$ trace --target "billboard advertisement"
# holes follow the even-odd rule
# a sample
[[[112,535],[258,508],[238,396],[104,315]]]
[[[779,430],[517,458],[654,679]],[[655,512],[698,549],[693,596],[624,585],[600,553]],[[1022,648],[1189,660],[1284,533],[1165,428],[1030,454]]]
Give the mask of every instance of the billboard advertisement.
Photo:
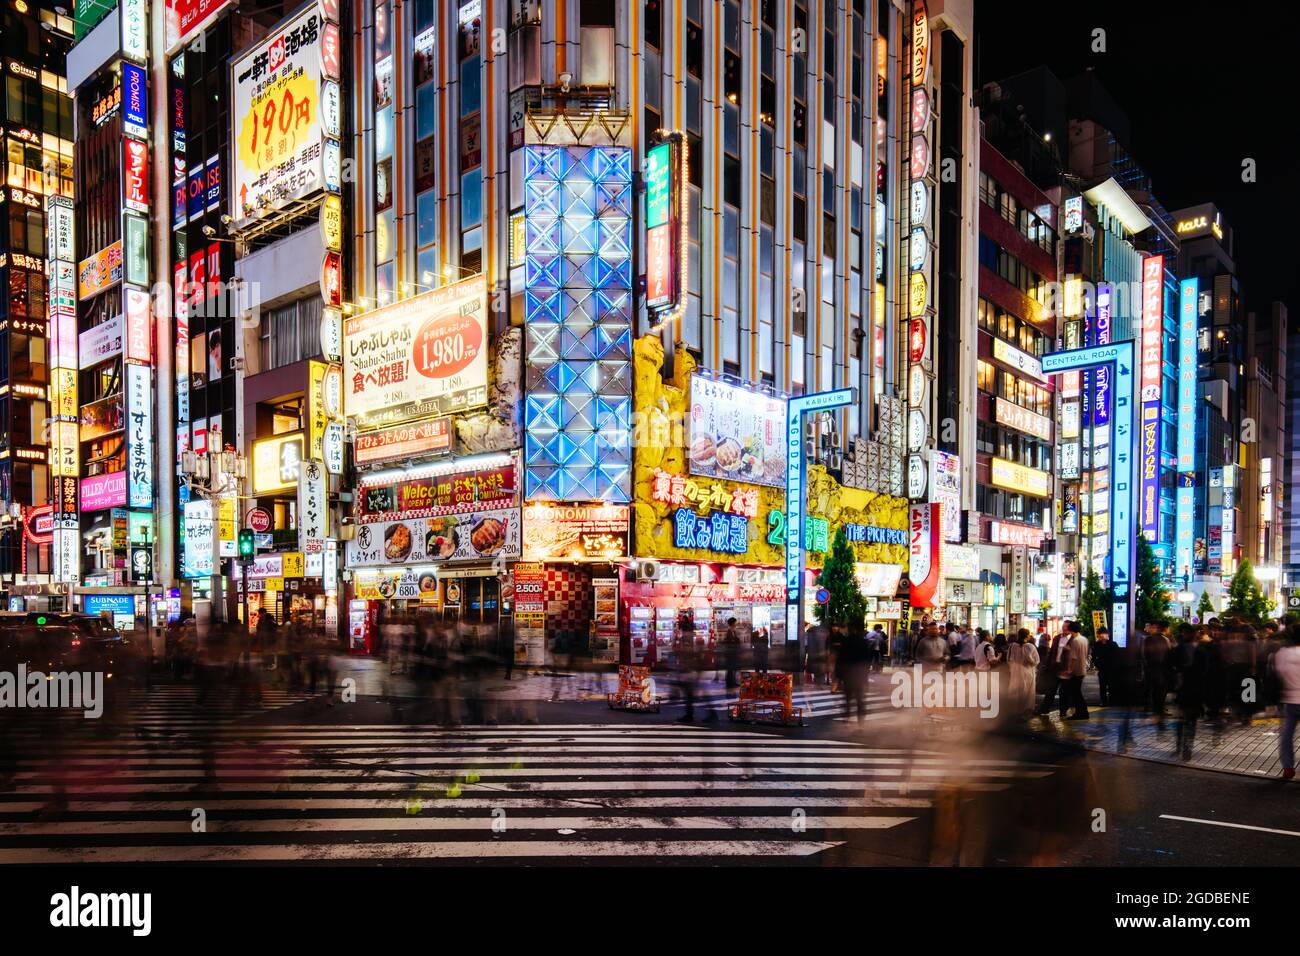
[[[438,418],[357,434],[354,449],[355,460],[358,465],[411,457],[429,452],[451,450],[451,420],[447,418]]]
[[[786,454],[783,430],[786,416],[786,402],[782,398],[697,375],[691,378],[689,435],[690,447],[688,463],[690,474],[784,488]]]
[[[518,558],[521,553],[521,524],[519,508],[500,508],[460,514],[413,518],[360,525],[354,538],[345,544],[348,567],[376,566],[501,558]]]
[[[131,508],[152,509],[154,495],[154,425],[152,385],[152,368],[142,365],[129,363],[125,365],[127,402],[127,453],[128,503]]]
[[[84,370],[109,359],[116,358],[123,350],[123,317],[119,315],[115,318],[101,323],[88,329],[79,336],[78,352],[80,357],[79,368]]]
[[[359,427],[381,426],[483,406],[487,401],[488,362],[487,289],[484,279],[476,278],[438,289],[344,320],[344,414],[357,418]]]
[[[81,510],[87,512],[125,506],[127,502],[127,472],[121,471],[82,479],[80,486]]]
[[[940,504],[911,504],[909,524],[910,546],[909,572],[911,606],[915,608],[929,608],[935,605],[940,586],[940,536],[938,531]]]
[[[630,508],[626,505],[606,505],[602,504],[566,505],[540,503],[530,505],[523,509],[524,532],[523,545],[525,559],[532,561],[575,561],[627,557],[630,523]]]
[[[930,491],[932,502],[941,505],[942,539],[948,542],[960,542],[962,538],[961,493],[961,476],[960,459],[958,455],[938,450],[934,450],[931,457]]]
[[[236,229],[317,191],[324,187],[321,163],[323,136],[319,112],[321,67],[320,40],[323,21],[319,8],[314,4],[280,25],[268,37],[234,61],[231,66],[233,175],[229,211]]]
[[[123,245],[120,239],[80,262],[78,268],[78,297],[83,300],[91,297],[120,282],[123,274]]]
[[[166,0],[166,46],[169,53],[178,45],[188,40],[214,19],[230,2],[230,0]]]
[[[255,494],[264,494],[298,488],[300,467],[304,454],[304,437],[302,432],[295,432],[253,442],[252,456],[252,486]]]

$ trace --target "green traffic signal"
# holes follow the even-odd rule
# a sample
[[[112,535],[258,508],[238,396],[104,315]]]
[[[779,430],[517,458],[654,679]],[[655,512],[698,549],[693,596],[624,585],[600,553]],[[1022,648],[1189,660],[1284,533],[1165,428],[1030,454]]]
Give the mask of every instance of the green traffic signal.
[[[253,558],[255,553],[254,534],[252,530],[248,529],[241,529],[238,538],[238,551],[240,558],[247,559]]]

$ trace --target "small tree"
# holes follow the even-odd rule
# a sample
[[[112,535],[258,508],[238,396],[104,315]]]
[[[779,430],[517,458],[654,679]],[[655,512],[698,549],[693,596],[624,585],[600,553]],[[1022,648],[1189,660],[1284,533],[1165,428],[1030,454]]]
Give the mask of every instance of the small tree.
[[[1213,616],[1215,612],[1214,606],[1208,592],[1203,592],[1196,609],[1197,615],[1201,622],[1207,621],[1209,617]]]
[[[1239,616],[1248,623],[1256,627],[1262,626],[1275,606],[1273,601],[1264,595],[1254,576],[1253,569],[1249,561],[1243,560],[1234,575],[1228,589],[1228,601],[1224,613]]]
[[[1140,631],[1149,623],[1168,623],[1170,601],[1154,551],[1145,535],[1138,535],[1137,574],[1134,611],[1135,625]]]
[[[836,533],[830,553],[826,557],[817,585],[826,589],[829,595],[827,602],[816,606],[814,613],[819,623],[824,625],[849,627],[862,624],[865,616],[865,602],[858,585],[854,572],[855,556],[842,527]]]
[[[1078,605],[1080,623],[1084,634],[1090,640],[1094,640],[1093,611],[1108,612],[1112,602],[1109,590],[1103,587],[1100,577],[1093,566],[1089,563],[1085,576],[1084,583]]]

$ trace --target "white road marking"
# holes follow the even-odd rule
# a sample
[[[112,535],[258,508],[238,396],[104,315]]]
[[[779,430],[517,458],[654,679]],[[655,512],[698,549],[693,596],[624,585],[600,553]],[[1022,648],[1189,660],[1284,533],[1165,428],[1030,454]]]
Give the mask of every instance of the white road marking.
[[[206,834],[238,833],[293,832],[338,833],[356,831],[429,830],[461,832],[491,830],[497,818],[486,815],[474,817],[436,817],[415,815],[402,817],[226,820],[206,819]],[[705,817],[683,816],[510,816],[505,819],[508,831],[571,828],[575,830],[626,829],[712,830],[745,829],[789,829],[793,818],[789,814],[773,816],[721,816]],[[98,836],[120,834],[190,834],[192,821],[188,818],[165,821],[76,821],[0,826],[0,835]],[[822,816],[805,818],[800,822],[809,829],[888,829],[916,819],[908,816]]]
[[[1187,817],[1165,814],[1161,814],[1159,818],[1183,822],[1195,823],[1226,828],[1240,829],[1282,835],[1300,837],[1300,831],[1285,830],[1251,825]]]
[[[273,862],[427,859],[493,859],[566,857],[745,857],[808,856],[840,846],[842,842],[693,840],[671,840],[626,842],[576,840],[513,842],[507,841],[342,843],[294,845],[196,846],[151,846],[108,848],[41,848],[0,850],[0,864],[41,863],[217,862],[222,861]]]

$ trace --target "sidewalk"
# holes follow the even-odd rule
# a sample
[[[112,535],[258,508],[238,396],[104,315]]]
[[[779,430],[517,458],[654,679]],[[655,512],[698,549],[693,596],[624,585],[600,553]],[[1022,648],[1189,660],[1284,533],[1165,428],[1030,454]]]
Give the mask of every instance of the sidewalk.
[[[1258,778],[1280,779],[1281,769],[1279,750],[1280,721],[1271,707],[1259,713],[1249,725],[1243,725],[1229,716],[1218,722],[1198,720],[1191,759],[1182,761],[1178,748],[1179,717],[1175,706],[1169,705],[1164,728],[1159,727],[1154,717],[1140,709],[1116,706],[1096,707],[1090,705],[1090,719],[1086,721],[1063,721],[1055,710],[1046,720],[1036,719],[1027,727],[1031,733],[1090,750],[1205,770],[1232,773]],[[1085,683],[1085,698],[1097,700],[1095,675],[1089,675]],[[1129,722],[1129,742],[1126,748],[1120,747],[1126,714]]]

